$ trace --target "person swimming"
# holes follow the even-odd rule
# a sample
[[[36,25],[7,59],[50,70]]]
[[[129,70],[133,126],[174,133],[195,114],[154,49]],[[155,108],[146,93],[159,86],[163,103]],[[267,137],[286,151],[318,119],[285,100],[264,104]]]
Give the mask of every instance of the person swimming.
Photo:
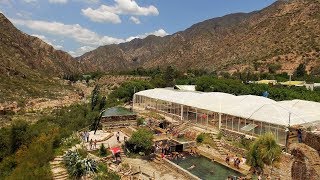
[[[196,167],[195,166],[193,163],[193,165],[186,169],[190,170]]]

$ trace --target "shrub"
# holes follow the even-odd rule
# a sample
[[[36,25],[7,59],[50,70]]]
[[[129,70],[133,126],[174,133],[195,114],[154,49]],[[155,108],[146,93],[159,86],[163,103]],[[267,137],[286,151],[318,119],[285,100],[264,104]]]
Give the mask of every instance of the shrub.
[[[100,156],[107,156],[107,150],[104,145],[103,142],[99,149],[99,152]]]
[[[144,152],[146,154],[150,154],[152,147],[153,143],[152,138],[153,140],[153,134],[150,130],[143,128],[141,128],[132,134],[132,135],[130,139],[126,142],[126,146],[129,150],[130,151],[134,153]]]
[[[96,161],[95,161],[92,159],[86,158],[82,158],[78,152],[76,151],[69,151],[63,156],[64,163],[67,169],[70,176],[74,177],[79,178],[89,173],[94,173],[98,170]]]
[[[143,125],[145,120],[143,119],[145,118],[140,117],[138,118],[137,119],[137,124],[138,126]]]
[[[219,139],[219,141],[222,137],[223,135],[220,131],[217,135],[217,139]]]
[[[271,133],[267,133],[263,135],[262,135],[252,143],[248,152],[247,157],[247,163],[251,166],[257,169],[261,168],[261,170],[264,166],[264,164],[271,165],[273,164],[273,162],[279,161],[281,153],[281,148],[277,143],[273,134]]]
[[[198,143],[202,143],[204,140],[204,134],[202,133],[198,135],[196,139],[196,140]]]

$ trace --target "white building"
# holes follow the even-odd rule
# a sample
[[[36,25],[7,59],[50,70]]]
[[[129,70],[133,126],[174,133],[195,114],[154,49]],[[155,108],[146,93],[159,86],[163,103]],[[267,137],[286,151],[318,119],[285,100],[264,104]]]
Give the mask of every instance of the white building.
[[[279,144],[285,145],[286,141],[286,131],[287,127],[298,126],[302,126],[311,127],[320,122],[320,103],[300,100],[284,101],[277,102],[271,99],[260,96],[247,95],[239,96],[218,92],[214,92],[182,91],[170,89],[160,89],[152,89],[138,92],[134,96],[134,108],[146,108],[171,115],[182,121],[188,121],[208,126],[212,126],[220,129],[221,128],[253,136],[257,136],[269,131],[273,132]]]

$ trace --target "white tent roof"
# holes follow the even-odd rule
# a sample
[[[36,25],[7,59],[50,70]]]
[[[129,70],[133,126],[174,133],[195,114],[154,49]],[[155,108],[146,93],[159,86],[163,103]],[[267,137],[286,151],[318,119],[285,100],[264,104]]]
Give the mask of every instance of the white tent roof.
[[[196,86],[194,85],[175,85],[176,88],[181,90],[190,91],[196,91]]]
[[[237,96],[225,93],[217,92],[180,91],[178,90],[157,88],[159,89],[152,89],[138,92],[137,95],[145,96],[151,98],[162,100],[175,103],[215,112],[221,112],[221,113],[244,118],[285,126],[289,125],[289,113],[290,115],[290,125],[298,125],[320,121],[320,103],[300,100],[284,101],[277,102],[268,98],[260,96],[249,95]]]

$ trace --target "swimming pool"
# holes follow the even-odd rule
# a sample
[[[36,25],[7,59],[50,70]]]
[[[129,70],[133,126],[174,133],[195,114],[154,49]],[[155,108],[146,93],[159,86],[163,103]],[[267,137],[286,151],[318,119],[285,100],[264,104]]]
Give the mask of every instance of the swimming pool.
[[[203,156],[187,156],[185,159],[179,158],[177,160],[173,160],[171,161],[185,169],[193,174],[198,177],[205,180],[223,180],[227,179],[227,177],[231,175],[234,176],[241,176],[242,174],[227,167],[216,162],[213,162],[209,159]],[[196,166],[192,169],[187,169],[194,164]]]

